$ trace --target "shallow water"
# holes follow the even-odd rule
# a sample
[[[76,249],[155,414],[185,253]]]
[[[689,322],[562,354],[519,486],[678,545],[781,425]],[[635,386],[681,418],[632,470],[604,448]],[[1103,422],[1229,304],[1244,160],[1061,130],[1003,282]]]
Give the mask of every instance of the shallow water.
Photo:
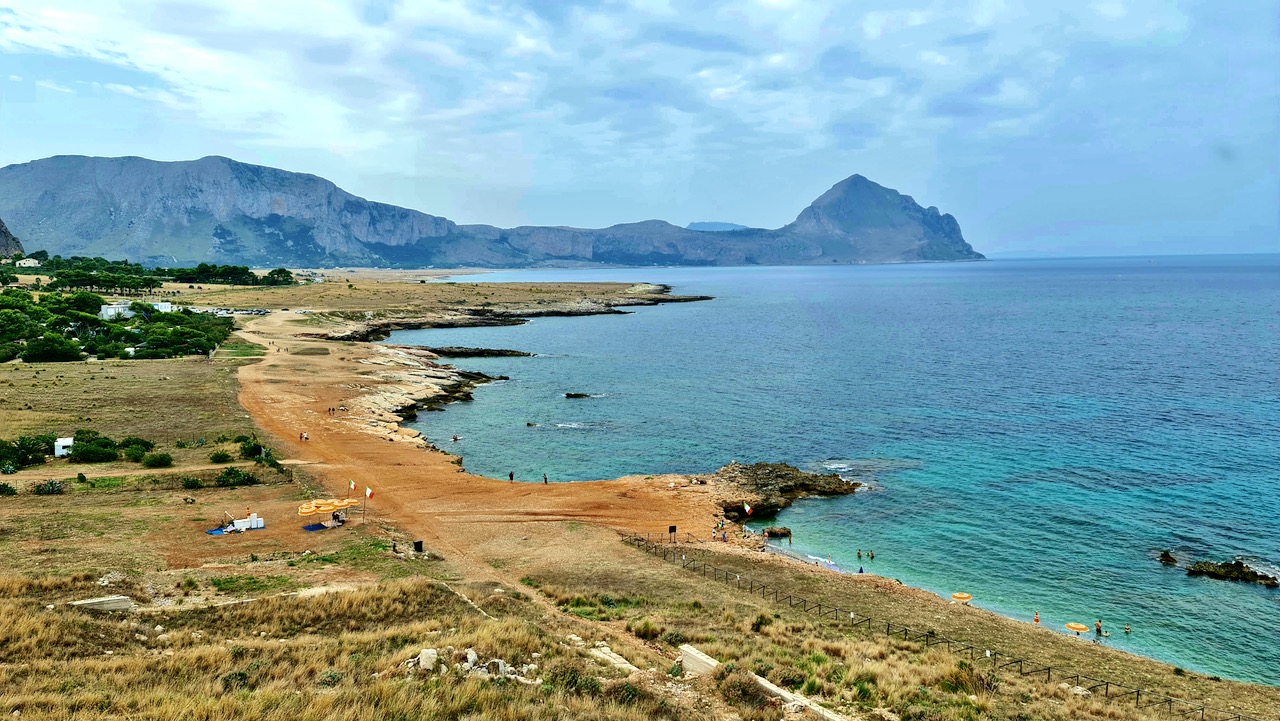
[[[512,377],[477,389],[475,401],[423,416],[416,426],[440,446],[463,455],[467,470],[491,476],[566,481],[642,473],[710,471],[733,459],[783,461],[809,469],[875,475],[873,490],[846,498],[799,502],[776,519],[796,532],[794,549],[857,570],[857,548],[876,550],[866,570],[940,593],[968,591],[978,605],[1028,622],[1035,610],[1048,628],[1100,619],[1114,633],[1106,643],[1202,672],[1280,684],[1280,591],[1191,577],[1155,562],[1157,549],[1170,548],[1178,558],[1242,558],[1280,567],[1280,255],[1020,261],[929,265],[512,272],[476,277],[481,280],[631,280],[670,283],[676,292],[715,295],[715,301],[638,309],[633,315],[537,319],[524,326],[397,332],[388,342],[513,348],[537,353],[533,358],[459,359],[459,367]],[[599,394],[590,399],[564,399],[566,391]]]

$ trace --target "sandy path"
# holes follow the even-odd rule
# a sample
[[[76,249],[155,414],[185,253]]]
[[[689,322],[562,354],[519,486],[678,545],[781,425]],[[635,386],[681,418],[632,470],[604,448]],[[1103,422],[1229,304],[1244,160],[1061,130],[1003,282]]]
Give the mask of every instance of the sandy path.
[[[472,568],[484,568],[479,549],[490,544],[535,543],[557,522],[582,521],[626,531],[659,532],[672,523],[689,530],[709,528],[718,514],[706,486],[669,488],[675,477],[631,477],[613,481],[541,484],[489,479],[463,472],[448,454],[411,443],[389,441],[367,431],[370,419],[351,412],[330,416],[327,408],[345,406],[356,409],[358,398],[395,383],[378,377],[378,367],[360,363],[380,355],[371,344],[334,342],[299,338],[295,315],[281,311],[252,321],[240,334],[270,349],[260,363],[243,366],[239,371],[241,404],[289,457],[309,462],[308,470],[321,479],[329,493],[342,496],[352,479],[361,493],[367,485],[376,492],[369,506],[370,518],[384,517],[407,533]],[[299,355],[296,351],[324,346],[332,351],[329,355]],[[310,441],[299,441],[301,432],[307,432]]]

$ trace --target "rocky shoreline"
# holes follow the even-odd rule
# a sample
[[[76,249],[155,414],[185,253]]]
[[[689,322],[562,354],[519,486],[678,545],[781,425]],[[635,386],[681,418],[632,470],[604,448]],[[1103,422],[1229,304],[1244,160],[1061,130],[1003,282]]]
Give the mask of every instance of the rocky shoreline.
[[[797,499],[809,497],[825,497],[851,494],[863,486],[862,482],[847,480],[835,474],[817,474],[805,472],[786,464],[770,463],[739,464],[735,461],[708,475],[692,476],[692,483],[705,483],[713,487],[717,497],[717,502],[727,520],[734,521],[772,516],[791,505]]]
[[[374,318],[351,322],[344,330],[312,336],[329,340],[367,342],[387,339],[393,331],[433,328],[483,327],[519,325],[538,317],[571,317],[628,313],[618,308],[651,306],[669,303],[680,303],[713,300],[711,296],[685,296],[671,295],[671,286],[645,283],[633,285],[627,289],[627,295],[601,300],[586,299],[556,302],[543,307],[524,306],[507,308],[463,308],[441,314],[387,318]]]

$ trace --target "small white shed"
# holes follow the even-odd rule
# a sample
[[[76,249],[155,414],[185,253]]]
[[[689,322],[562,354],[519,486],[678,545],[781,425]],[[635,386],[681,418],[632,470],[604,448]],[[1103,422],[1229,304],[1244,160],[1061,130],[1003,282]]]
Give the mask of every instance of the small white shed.
[[[54,445],[54,457],[65,457],[74,443],[74,439],[70,437],[66,437],[64,438],[56,438]]]

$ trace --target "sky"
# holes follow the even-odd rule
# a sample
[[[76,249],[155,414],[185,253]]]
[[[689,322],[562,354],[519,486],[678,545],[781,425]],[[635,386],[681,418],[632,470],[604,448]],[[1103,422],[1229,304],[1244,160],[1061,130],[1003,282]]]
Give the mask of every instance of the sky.
[[[768,228],[783,226],[830,186],[856,172],[956,216],[970,244],[992,255],[1118,255],[1197,252],[1280,252],[1280,0],[1177,2],[1169,0],[948,0],[939,2],[787,0],[475,0],[0,0],[0,166],[64,153],[184,160],[214,155],[323,176],[355,194],[467,223],[599,226],[656,218],[672,222],[723,221]]]

